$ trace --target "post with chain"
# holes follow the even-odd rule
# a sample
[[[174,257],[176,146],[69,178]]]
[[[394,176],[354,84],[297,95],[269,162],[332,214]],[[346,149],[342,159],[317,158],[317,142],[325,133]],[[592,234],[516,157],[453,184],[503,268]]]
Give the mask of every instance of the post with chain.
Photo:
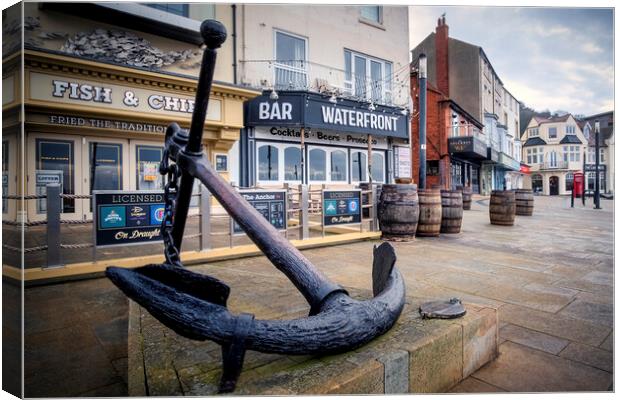
[[[62,200],[60,196],[60,184],[48,184],[46,187],[47,231],[47,268],[61,266],[61,255],[60,240],[61,236],[60,231],[60,219]]]
[[[211,207],[211,197],[210,193],[206,187],[201,184],[200,197],[200,251],[205,251],[211,248],[210,241],[210,237],[211,229],[210,225]]]
[[[370,231],[374,232],[378,230],[377,211],[377,203],[378,203],[376,198],[377,192],[376,185],[371,184],[370,203],[371,207],[370,208],[370,216],[371,220],[370,223]]]

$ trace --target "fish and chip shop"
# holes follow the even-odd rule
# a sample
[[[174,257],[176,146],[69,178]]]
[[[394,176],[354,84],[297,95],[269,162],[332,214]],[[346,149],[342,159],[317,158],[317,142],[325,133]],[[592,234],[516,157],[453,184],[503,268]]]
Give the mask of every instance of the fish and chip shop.
[[[271,91],[264,91],[262,95],[245,102],[244,109],[245,128],[241,133],[239,148],[240,169],[239,174],[240,187],[259,187],[280,186],[284,184],[335,185],[355,185],[366,182],[381,183],[391,183],[397,177],[410,178],[410,170],[399,168],[398,154],[409,154],[398,149],[409,149],[409,115],[399,108],[339,98],[303,91],[279,91],[277,96],[273,96]]]

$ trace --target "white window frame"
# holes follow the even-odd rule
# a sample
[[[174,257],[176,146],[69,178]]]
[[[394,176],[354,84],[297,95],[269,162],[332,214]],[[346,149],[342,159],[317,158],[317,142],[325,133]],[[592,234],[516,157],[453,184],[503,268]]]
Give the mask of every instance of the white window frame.
[[[256,169],[255,172],[255,180],[257,184],[266,185],[280,185],[286,183],[301,184],[301,179],[297,180],[289,180],[285,179],[285,150],[290,147],[296,148],[302,151],[299,145],[293,142],[289,143],[281,143],[265,141],[257,141],[255,148]],[[266,145],[272,146],[277,149],[278,159],[278,164],[277,168],[278,176],[278,180],[259,180],[259,149]],[[304,172],[302,170],[302,178]]]
[[[530,128],[529,130],[528,137],[537,137],[539,136],[539,132],[538,128]]]
[[[277,74],[276,69],[282,69],[293,73],[297,73],[305,75],[305,80],[307,84],[309,83],[308,70],[307,72],[309,49],[309,42],[307,37],[299,35],[283,30],[275,28],[273,36],[273,56],[274,60],[273,81],[274,86],[278,85],[277,84]],[[300,39],[304,41],[304,55],[303,68],[294,67],[286,64],[282,64],[278,62],[277,57],[277,47],[278,39],[277,41],[278,34],[282,34],[293,38]]]
[[[349,180],[351,165],[347,148],[337,147],[328,147],[317,145],[308,145],[307,154],[308,183],[313,184],[340,184],[344,185],[348,184]],[[326,155],[326,167],[325,180],[310,180],[310,151],[314,149],[319,149],[324,151]],[[346,165],[345,178],[344,180],[331,180],[331,153],[335,152],[337,151],[344,152]]]
[[[566,134],[575,134],[575,126],[573,125],[566,125],[565,130]]]
[[[349,67],[351,75],[351,79],[346,81],[346,72],[344,81],[345,87],[345,93],[351,96],[356,96],[355,92],[356,84],[355,57],[359,57],[365,59],[366,71],[366,77],[364,99],[368,100],[372,99],[371,61],[381,63],[381,91],[378,102],[387,104],[393,100],[393,79],[388,79],[390,76],[386,76],[386,64],[391,65],[392,72],[391,76],[393,78],[394,74],[394,63],[390,61],[371,56],[346,48],[345,47],[344,52],[345,61],[346,59],[346,53],[350,53],[350,63]],[[344,70],[348,70],[346,64]],[[388,82],[390,82],[390,86],[388,89]],[[388,97],[390,100],[388,103]]]
[[[351,149],[350,155],[351,155],[349,163],[349,169],[351,172],[350,177],[351,175],[351,183],[358,183],[369,182],[368,177],[369,179],[368,172],[368,151],[364,149]],[[353,175],[352,173],[353,167],[352,163],[354,158],[354,153],[359,153],[363,153],[366,157],[366,164],[365,168],[366,174],[366,180],[357,180],[353,179]],[[378,154],[382,157],[383,161],[383,176],[381,181],[377,180],[373,180],[373,182],[385,182],[386,178],[386,168],[385,164],[386,158],[385,151],[373,150],[372,155]]]
[[[361,22],[369,22],[373,24],[379,25],[383,25],[383,6],[379,5],[362,5],[364,6],[360,6],[359,13],[359,18]],[[362,15],[362,12],[363,8],[367,8],[368,7],[377,7],[378,9],[378,20],[376,21],[372,19],[370,19]]]
[[[549,127],[547,132],[549,133],[547,135],[549,139],[554,139],[554,140],[558,138],[558,136],[557,127]],[[555,130],[555,136],[552,137],[551,134],[552,129]]]

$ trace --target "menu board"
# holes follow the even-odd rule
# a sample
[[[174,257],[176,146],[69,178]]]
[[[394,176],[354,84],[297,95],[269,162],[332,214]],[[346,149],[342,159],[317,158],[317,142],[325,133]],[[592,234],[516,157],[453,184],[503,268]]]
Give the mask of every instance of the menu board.
[[[278,230],[282,231],[287,229],[286,191],[242,190],[238,192],[268,221]],[[232,219],[232,232],[237,235],[244,233],[243,229]]]
[[[395,169],[395,173],[397,178],[411,178],[411,149],[408,147],[398,146],[394,146]]]
[[[361,190],[349,190],[345,191],[323,190],[323,226],[351,224],[361,223]]]
[[[164,194],[160,191],[93,191],[94,205],[93,221],[95,246],[109,246],[148,243],[162,240],[161,231],[161,226],[164,216]]]

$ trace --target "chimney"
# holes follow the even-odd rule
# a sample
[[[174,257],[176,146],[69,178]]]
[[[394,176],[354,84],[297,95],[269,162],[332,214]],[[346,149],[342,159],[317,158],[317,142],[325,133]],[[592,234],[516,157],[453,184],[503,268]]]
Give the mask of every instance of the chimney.
[[[442,93],[449,97],[449,47],[448,43],[449,39],[449,29],[446,23],[444,14],[438,20],[438,24],[436,28],[435,43],[436,73],[437,87]]]

